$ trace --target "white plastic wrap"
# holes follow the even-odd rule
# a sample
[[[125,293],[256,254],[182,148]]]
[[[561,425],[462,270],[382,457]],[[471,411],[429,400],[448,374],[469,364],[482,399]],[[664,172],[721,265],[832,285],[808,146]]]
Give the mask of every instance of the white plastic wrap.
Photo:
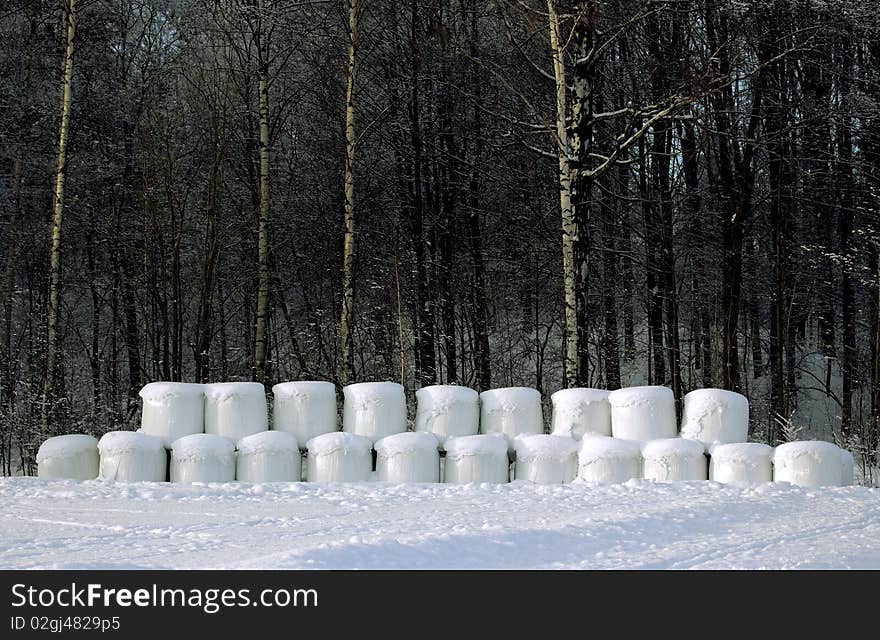
[[[706,480],[708,476],[707,462],[702,443],[692,440],[680,438],[671,438],[652,440],[642,445],[643,468],[643,478],[658,481],[687,481]]]
[[[296,381],[277,384],[273,387],[273,430],[287,432],[293,434],[302,448],[312,437],[337,431],[337,406],[335,385],[331,382],[317,381]]]
[[[245,437],[237,444],[236,463],[236,480],[255,483],[272,482],[292,482],[301,480],[301,463],[302,457],[296,437],[290,433],[279,431],[265,431]]]
[[[172,443],[170,478],[172,482],[182,483],[203,482],[229,482],[235,480],[235,468],[234,445],[230,439],[219,435],[203,433],[183,437]]]
[[[433,434],[425,432],[408,432],[388,436],[378,441],[375,445],[377,455],[376,468],[378,480],[383,482],[404,483],[426,482],[435,483],[440,481],[440,461],[438,449],[439,441]]]
[[[657,439],[675,438],[677,431],[674,395],[670,389],[660,386],[642,386],[619,389],[611,392],[608,397],[611,407],[612,437],[642,442]]]
[[[404,389],[400,384],[391,382],[370,382],[347,385],[343,389],[344,398],[343,417],[343,431],[369,438],[373,443],[389,435],[405,432],[407,428],[407,415]]]
[[[309,482],[356,482],[369,480],[372,472],[372,441],[366,437],[346,432],[335,432],[318,436],[308,441],[307,476]]]
[[[848,450],[841,448],[841,486],[849,486],[855,484],[855,463],[853,454]]]
[[[505,483],[509,481],[510,470],[507,441],[503,434],[496,433],[448,438],[445,445],[446,449],[444,476],[444,482],[451,484],[480,483]]]
[[[174,441],[185,436],[205,432],[205,402],[204,385],[200,384],[172,382],[154,382],[146,385],[138,392],[143,402],[141,427],[144,433],[162,438],[164,447],[169,448]]]
[[[540,434],[518,436],[514,442],[516,457],[513,477],[518,480],[526,480],[539,484],[559,484],[572,482],[577,475],[578,466],[577,459],[578,442],[568,437]]]
[[[553,407],[551,425],[551,431],[553,435],[567,436],[579,441],[585,433],[593,433],[606,436],[611,436],[611,408],[608,398],[610,392],[605,390],[586,388],[572,388],[558,391],[551,395],[551,399]]]
[[[38,466],[38,477],[48,479],[93,480],[99,475],[99,464],[98,439],[84,434],[71,434],[48,438],[39,447],[36,458]]]
[[[731,443],[714,445],[710,448],[709,478],[719,483],[756,483],[772,481],[773,474],[772,469],[773,448],[765,444],[757,443]]]
[[[430,432],[438,438],[442,449],[447,438],[477,435],[479,424],[479,394],[474,390],[466,387],[450,385],[433,385],[421,388],[416,391],[417,408],[415,422],[415,430],[421,432]]]
[[[579,465],[578,476],[582,481],[609,484],[624,483],[631,479],[642,477],[642,465],[641,448],[638,442],[608,437],[586,435],[581,441],[578,457]]]
[[[268,420],[267,405],[264,386],[258,382],[225,382],[205,385],[205,433],[227,437],[235,443],[245,437],[268,429]]]
[[[831,443],[822,441],[796,441],[782,444],[776,447],[773,460],[774,468],[774,481],[786,482],[806,487],[839,486],[843,478],[843,458],[840,448]]]
[[[480,429],[481,433],[501,433],[507,437],[509,453],[514,451],[514,440],[517,436],[531,434],[543,434],[544,428],[540,392],[534,388],[510,387],[483,391],[480,395],[481,406]]]
[[[706,388],[692,391],[683,397],[681,437],[702,442],[707,452],[713,444],[746,443],[748,438],[749,403],[746,397],[738,393],[720,389]]]
[[[127,431],[117,431],[104,434],[98,444],[100,459],[100,477],[126,482],[162,482],[166,480],[167,462],[167,454],[161,438],[143,433]]]

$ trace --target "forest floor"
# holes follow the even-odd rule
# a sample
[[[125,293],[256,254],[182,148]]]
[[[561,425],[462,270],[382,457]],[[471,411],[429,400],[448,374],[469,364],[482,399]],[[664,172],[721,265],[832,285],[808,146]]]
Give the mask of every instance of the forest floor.
[[[580,485],[538,486],[520,481],[505,485],[391,485],[380,483],[326,484],[305,483],[181,485],[177,484],[50,481],[27,477],[0,478],[0,569],[172,568],[257,569],[286,568],[432,568],[717,569],[861,568],[880,569],[880,490],[861,487],[806,489],[782,483],[736,486],[710,482],[662,483],[640,480],[609,486]]]

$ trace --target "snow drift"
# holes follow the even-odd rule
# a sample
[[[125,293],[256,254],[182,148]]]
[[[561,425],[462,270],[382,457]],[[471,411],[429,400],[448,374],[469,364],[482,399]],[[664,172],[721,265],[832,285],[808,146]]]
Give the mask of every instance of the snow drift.
[[[517,436],[527,434],[542,434],[544,430],[540,391],[532,388],[518,387],[510,387],[483,391],[480,395],[481,405],[480,429],[482,433],[501,433],[507,437],[509,451],[513,452],[514,440]]]
[[[301,480],[301,461],[302,457],[296,437],[290,433],[279,431],[266,431],[247,436],[238,442],[236,457],[236,479],[240,481],[259,483],[266,482],[292,482]]]
[[[713,444],[742,443],[747,442],[748,434],[749,404],[746,397],[738,393],[720,389],[706,388],[692,391],[683,397],[681,437],[702,442],[707,452]]]
[[[44,441],[39,448],[36,457],[38,468],[38,477],[48,479],[90,480],[97,478],[99,471],[99,463],[98,440],[91,436],[83,434],[71,434],[51,437]]]
[[[234,443],[229,439],[219,435],[203,433],[186,436],[175,441],[172,445],[170,476],[172,482],[182,483],[205,482],[232,482],[235,478]]]
[[[117,431],[104,434],[98,443],[100,458],[100,477],[127,482],[162,482],[166,481],[167,463],[167,455],[162,438],[142,433],[127,431]]]
[[[506,439],[502,434],[494,433],[450,438],[446,440],[445,446],[446,452],[444,474],[444,482],[450,484],[483,483],[505,483],[509,481],[510,466],[508,456],[508,447]]]
[[[415,430],[419,432],[430,432],[438,438],[441,448],[449,437],[469,436],[477,434],[479,425],[479,394],[474,390],[466,387],[451,385],[433,385],[420,388],[416,392],[417,408],[415,422]]]
[[[308,441],[307,478],[309,482],[355,482],[369,480],[372,472],[372,442],[369,438],[351,433],[335,432],[318,436]]]
[[[367,382],[347,385],[343,389],[344,398],[343,417],[343,431],[365,437],[373,443],[387,436],[406,431],[406,423],[407,415],[404,389],[400,384],[392,382]]]
[[[642,445],[643,471],[643,478],[658,481],[691,481],[707,479],[707,463],[702,443],[692,440],[680,438],[670,438],[652,440]]]
[[[557,391],[551,395],[552,408],[551,431],[554,435],[567,436],[580,441],[585,433],[593,433],[606,436],[611,436],[611,408],[608,398],[610,392],[604,390],[587,388],[573,388]]]
[[[572,482],[577,474],[577,455],[578,443],[571,438],[545,434],[521,435],[514,440],[516,456],[514,477],[518,480],[526,480],[540,484],[559,484]]]
[[[273,386],[273,430],[287,432],[295,436],[302,448],[312,437],[337,431],[337,406],[335,385],[331,382],[319,381],[296,381],[280,383]]]
[[[657,439],[675,438],[677,431],[674,395],[670,389],[660,386],[640,386],[620,389],[611,392],[608,397],[611,408],[612,437],[642,442]]]
[[[771,481],[773,475],[772,468],[773,448],[765,444],[757,443],[731,443],[714,445],[710,450],[709,479],[723,483],[755,483]]]
[[[586,435],[582,440],[578,454],[578,476],[582,481],[606,484],[614,484],[626,482],[631,479],[640,478],[642,474],[642,460],[640,443],[611,437]]]
[[[164,447],[169,448],[174,441],[184,436],[205,432],[205,400],[204,385],[200,384],[172,382],[154,382],[146,384],[139,392],[143,404],[141,427],[144,433],[162,438]]]
[[[227,382],[205,385],[205,433],[227,437],[234,443],[245,437],[268,429],[268,413],[264,386],[258,382]]]
[[[416,482],[440,482],[440,465],[437,436],[426,432],[407,432],[384,437],[374,445],[377,453],[376,468],[378,480],[395,483]]]

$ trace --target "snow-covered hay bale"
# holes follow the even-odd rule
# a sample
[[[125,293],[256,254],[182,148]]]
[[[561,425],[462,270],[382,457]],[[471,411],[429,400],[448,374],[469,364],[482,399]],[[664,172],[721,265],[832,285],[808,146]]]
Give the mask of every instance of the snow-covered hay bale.
[[[620,389],[611,392],[608,397],[611,408],[612,437],[642,442],[657,439],[674,438],[677,434],[676,416],[674,395],[670,389],[660,386],[641,386]]]
[[[757,443],[730,443],[713,445],[710,450],[709,479],[722,483],[756,483],[772,481],[773,473],[772,468],[773,448],[765,444]]]
[[[166,480],[167,462],[167,455],[162,438],[142,433],[127,431],[117,431],[104,434],[98,444],[100,459],[100,477],[126,482],[162,482]]]
[[[655,439],[642,445],[643,473],[643,478],[659,481],[689,481],[704,480],[708,479],[707,463],[702,443],[692,440],[680,438]]]
[[[419,432],[430,432],[438,438],[442,449],[447,438],[477,435],[479,424],[479,394],[474,390],[466,387],[451,385],[433,385],[424,387],[416,391],[417,408],[415,422],[415,430]]]
[[[555,435],[567,436],[580,441],[586,432],[607,436],[611,436],[611,408],[608,398],[610,392],[605,390],[586,388],[573,388],[560,390],[551,395],[552,407],[551,433]]]
[[[356,482],[369,480],[372,472],[372,441],[367,437],[345,432],[335,432],[318,436],[308,441],[307,478],[309,482]]]
[[[822,441],[794,441],[777,446],[773,457],[774,471],[774,481],[787,482],[805,487],[838,486],[842,483],[843,470],[843,459],[840,448],[831,443]]]
[[[268,429],[268,420],[267,405],[264,387],[260,382],[225,382],[205,385],[205,433],[227,437],[234,443],[245,437]]]
[[[38,477],[48,479],[90,480],[97,478],[99,471],[99,463],[98,440],[92,436],[81,434],[71,434],[48,438],[39,447],[36,458],[38,466]]]
[[[578,443],[571,438],[544,434],[518,436],[514,443],[516,455],[514,478],[520,480],[526,480],[540,484],[559,484],[572,482],[577,474],[577,455]]]
[[[841,453],[842,457],[841,462],[841,486],[849,486],[855,484],[855,463],[853,454],[848,450],[841,448]]]
[[[299,444],[302,448],[312,437],[337,431],[337,407],[335,386],[332,382],[318,381],[296,381],[280,383],[273,386],[273,430],[287,432],[295,436]]]
[[[386,482],[401,483],[426,482],[435,483],[440,481],[440,462],[437,437],[428,432],[407,432],[384,437],[374,445],[377,453],[376,468],[378,480]]]
[[[185,436],[205,432],[205,400],[204,385],[191,383],[167,382],[155,382],[146,384],[138,393],[142,399],[142,416],[141,427],[144,433],[161,438],[165,447],[169,449],[174,441]]]
[[[183,437],[172,443],[170,478],[172,482],[181,483],[204,482],[227,482],[235,480],[235,468],[234,445],[230,439],[221,435],[203,433]]]
[[[713,444],[742,443],[747,442],[748,434],[749,404],[746,397],[738,393],[720,389],[707,388],[692,391],[684,396],[682,414],[681,437],[702,442],[707,451]]]
[[[507,440],[503,435],[496,433],[456,437],[447,439],[445,445],[446,450],[444,476],[444,482],[451,484],[482,483],[508,483],[510,471]]]
[[[344,398],[343,417],[343,431],[368,438],[373,443],[389,435],[405,432],[407,427],[406,420],[407,416],[405,394],[402,385],[392,382],[367,382],[347,385],[343,389]]]
[[[642,464],[641,445],[637,442],[608,437],[586,435],[581,441],[578,457],[578,476],[582,481],[609,484],[624,483],[631,479],[642,477]]]
[[[290,433],[279,431],[266,431],[247,436],[238,442],[236,457],[236,479],[245,482],[292,482],[301,480],[301,463],[302,457],[296,437]]]
[[[513,451],[515,438],[520,435],[535,434],[543,434],[544,427],[540,392],[534,388],[510,387],[483,391],[480,395],[481,405],[480,430],[483,434],[500,433],[507,437],[509,452]]]

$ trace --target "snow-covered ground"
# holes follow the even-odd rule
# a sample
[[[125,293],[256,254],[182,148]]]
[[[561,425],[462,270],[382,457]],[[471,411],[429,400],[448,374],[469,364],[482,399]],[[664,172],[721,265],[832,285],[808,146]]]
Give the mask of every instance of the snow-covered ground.
[[[0,568],[539,568],[865,568],[880,569],[880,490],[861,487],[806,489],[778,483],[734,487],[707,481],[663,484],[640,480],[612,486],[571,485],[541,486],[520,482],[504,485],[471,485],[354,483],[333,485],[312,483],[180,485],[172,484],[53,481],[19,477],[0,479]]]

